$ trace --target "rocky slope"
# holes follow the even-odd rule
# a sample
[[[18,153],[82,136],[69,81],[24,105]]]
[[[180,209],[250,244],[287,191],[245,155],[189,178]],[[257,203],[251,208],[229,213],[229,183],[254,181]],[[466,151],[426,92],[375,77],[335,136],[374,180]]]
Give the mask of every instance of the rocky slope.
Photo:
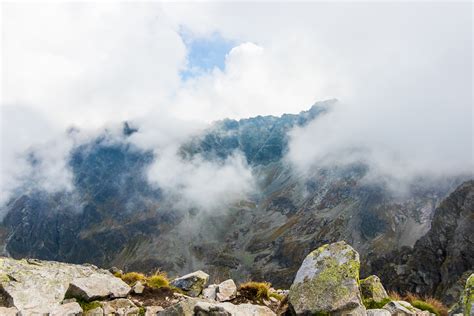
[[[209,284],[209,275],[201,270],[176,278],[170,284],[162,272],[146,277],[136,273],[123,274],[115,268],[114,274],[91,265],[77,265],[48,261],[0,258],[0,315],[22,316],[29,315],[68,316],[138,315],[153,316],[214,316],[219,315],[234,316],[319,315],[337,315],[420,316],[447,315],[447,309],[438,303],[411,296],[406,301],[388,295],[378,277],[372,276],[363,280],[359,279],[360,262],[358,253],[344,241],[325,245],[309,253],[301,264],[289,290],[276,290],[267,283],[249,282],[237,286],[233,280],[229,279],[217,284]],[[472,296],[473,284],[468,280],[455,312],[466,315],[470,314],[474,300]],[[474,279],[474,274],[469,278]]]
[[[402,291],[410,291],[440,297],[449,304],[455,303],[461,289],[465,283],[468,276],[474,272],[474,181],[469,181],[464,183],[446,198],[435,211],[430,230],[421,238],[417,241],[412,249],[405,248],[394,252],[375,260],[372,264],[371,270],[377,271],[389,287]]]
[[[370,166],[362,164],[340,167],[316,169],[302,177],[283,159],[288,149],[288,132],[296,126],[303,126],[323,114],[334,101],[327,101],[297,115],[269,116],[240,120],[224,120],[183,144],[180,151],[184,160],[199,155],[208,161],[220,161],[238,151],[246,158],[258,183],[254,194],[217,212],[205,212],[195,207],[179,210],[168,198],[165,191],[148,184],[146,173],[154,158],[155,153],[139,149],[127,140],[137,131],[126,124],[121,138],[111,141],[106,133],[88,143],[75,147],[71,153],[69,162],[73,175],[75,191],[50,194],[30,186],[20,189],[2,210],[5,215],[0,228],[0,240],[4,254],[17,258],[29,257],[77,263],[89,262],[102,267],[116,266],[124,270],[151,271],[159,267],[175,276],[201,269],[209,272],[212,278],[221,280],[231,278],[239,281],[247,279],[268,280],[278,287],[288,287],[296,274],[300,263],[311,250],[329,242],[346,240],[359,252],[363,262],[362,271],[363,276],[382,271],[381,278],[390,288],[413,289],[447,298],[452,285],[451,281],[442,280],[441,271],[455,267],[456,271],[446,274],[457,278],[459,273],[470,270],[463,262],[453,261],[459,248],[472,250],[472,231],[452,222],[456,212],[447,220],[450,226],[456,226],[454,235],[448,227],[447,240],[434,240],[438,233],[424,241],[420,240],[415,247],[439,247],[444,262],[431,266],[422,287],[411,286],[419,283],[415,274],[402,275],[405,281],[396,281],[398,268],[382,269],[387,257],[398,265],[405,265],[405,252],[429,231],[435,209],[464,179],[455,178],[433,183],[415,182],[406,195],[395,194],[382,184],[369,184],[363,180]],[[434,222],[433,228],[444,229],[444,218]],[[459,204],[443,203],[448,212]],[[470,211],[468,204],[460,215]],[[433,256],[428,249],[427,258]],[[425,271],[414,266],[417,271]]]

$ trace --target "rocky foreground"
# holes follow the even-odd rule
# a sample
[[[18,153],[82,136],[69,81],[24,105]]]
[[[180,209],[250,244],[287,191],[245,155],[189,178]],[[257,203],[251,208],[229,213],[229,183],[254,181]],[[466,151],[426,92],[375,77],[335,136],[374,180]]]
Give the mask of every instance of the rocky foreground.
[[[202,271],[197,271],[168,282],[164,274],[159,273],[146,279],[138,273],[123,274],[119,269],[104,270],[92,265],[79,265],[31,259],[17,260],[5,257],[0,258],[0,315],[85,315],[90,316],[113,315],[157,315],[161,316],[216,315],[268,316],[273,315],[365,315],[378,316],[401,315],[442,315],[448,313],[417,297],[409,302],[388,294],[377,276],[371,276],[363,280],[359,279],[360,262],[358,253],[343,241],[325,245],[311,252],[303,261],[289,290],[274,290],[268,283],[248,282],[237,287],[233,280],[229,279],[217,284],[208,284],[209,275]],[[474,274],[468,278],[464,292],[449,313],[453,315],[474,315]]]

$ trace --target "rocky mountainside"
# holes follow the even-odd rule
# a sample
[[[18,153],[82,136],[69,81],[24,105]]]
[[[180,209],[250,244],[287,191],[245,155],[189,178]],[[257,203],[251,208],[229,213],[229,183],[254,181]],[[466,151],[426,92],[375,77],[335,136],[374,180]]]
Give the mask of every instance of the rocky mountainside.
[[[450,305],[458,299],[460,289],[465,283],[469,275],[474,272],[474,181],[469,181],[464,183],[445,199],[435,211],[430,230],[416,242],[413,248],[404,248],[395,251],[374,261],[371,270],[378,271],[379,276],[392,288],[402,291],[410,291],[440,297]]]
[[[421,180],[412,184],[409,193],[402,195],[391,192],[385,185],[363,181],[370,167],[364,164],[316,169],[303,176],[284,160],[288,147],[288,133],[293,127],[302,126],[324,114],[335,101],[326,101],[315,105],[309,110],[296,115],[268,116],[239,120],[226,120],[216,123],[201,134],[190,139],[181,146],[180,154],[184,160],[198,155],[207,161],[221,161],[236,152],[242,153],[257,180],[257,190],[245,199],[214,212],[207,212],[191,206],[187,209],[177,208],[168,198],[165,190],[149,184],[146,174],[157,153],[140,149],[127,140],[138,130],[126,124],[119,140],[111,141],[106,133],[72,150],[69,161],[75,188],[72,192],[47,193],[32,186],[22,188],[2,209],[2,214],[6,214],[0,228],[0,239],[4,255],[20,258],[27,257],[76,263],[90,262],[101,267],[117,266],[122,269],[148,272],[161,268],[173,276],[200,269],[207,271],[217,280],[231,278],[238,281],[249,279],[270,281],[277,287],[288,287],[292,282],[301,262],[310,251],[326,243],[345,240],[359,252],[363,264],[361,272],[364,276],[382,271],[381,278],[389,287],[433,293],[446,299],[452,285],[441,272],[453,268],[447,275],[456,277],[472,268],[472,262],[465,258],[465,250],[472,249],[472,233],[466,225],[472,221],[472,204],[467,204],[461,213],[460,208],[465,187],[472,187],[471,181],[456,190],[455,196],[441,203],[465,179],[455,178],[428,184]],[[436,257],[437,263],[427,267],[423,282],[415,281],[420,275],[407,272],[403,281],[398,281],[397,265],[385,270],[381,268],[387,258],[404,267],[411,256],[408,250],[414,246],[426,250],[426,258]],[[437,215],[431,225],[435,210],[439,206],[451,215]],[[407,269],[424,271],[413,258]],[[446,231],[445,238],[439,232],[423,237],[430,230]],[[459,216],[466,219],[463,225],[457,220]],[[460,259],[454,259],[460,253]]]

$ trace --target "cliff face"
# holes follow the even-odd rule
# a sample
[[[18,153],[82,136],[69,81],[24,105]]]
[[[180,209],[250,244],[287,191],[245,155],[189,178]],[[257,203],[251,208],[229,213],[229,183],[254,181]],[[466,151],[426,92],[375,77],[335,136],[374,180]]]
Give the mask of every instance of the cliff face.
[[[50,194],[30,188],[23,190],[9,202],[3,211],[6,215],[0,228],[0,239],[5,253],[16,258],[28,257],[77,263],[88,262],[104,267],[115,266],[126,269],[151,271],[159,267],[175,275],[203,268],[219,280],[230,277],[238,281],[251,278],[271,281],[276,287],[287,287],[292,281],[300,263],[310,251],[326,243],[345,240],[361,254],[362,274],[379,274],[377,269],[384,269],[388,258],[398,264],[387,269],[381,277],[388,287],[412,289],[415,283],[421,292],[447,293],[451,287],[450,277],[468,270],[465,258],[472,247],[472,233],[466,220],[459,222],[458,218],[472,218],[472,204],[463,204],[462,194],[441,204],[447,215],[437,215],[431,223],[435,209],[445,197],[461,183],[461,179],[451,179],[450,183],[414,184],[408,194],[402,197],[392,193],[382,185],[368,184],[362,180],[368,169],[366,164],[320,169],[301,177],[285,161],[284,156],[288,149],[288,133],[294,126],[302,126],[324,112],[331,102],[317,105],[308,111],[293,115],[259,117],[237,121],[227,120],[218,123],[198,137],[191,139],[180,148],[183,160],[199,155],[209,162],[231,156],[237,149],[243,154],[258,181],[256,192],[246,199],[215,212],[205,212],[194,206],[182,211],[170,202],[164,191],[149,184],[145,175],[155,155],[135,147],[126,140],[135,132],[126,124],[122,141],[109,142],[106,135],[74,148],[69,159],[74,181],[75,191]],[[412,256],[408,247],[415,246],[417,252],[426,251],[426,258],[444,259],[438,264],[425,263],[431,270],[413,266],[418,262],[407,263]],[[410,281],[422,276],[409,274],[406,285],[396,282],[400,271],[412,266],[424,272],[425,283]],[[429,231],[431,225],[432,236],[414,243]]]
[[[435,211],[430,230],[416,242],[412,249],[405,248],[375,260],[371,268],[374,272],[378,270],[381,277],[389,287],[402,291],[408,291],[427,294],[439,297],[449,304],[455,303],[467,278],[474,271],[474,181],[467,181],[461,185],[443,201]]]

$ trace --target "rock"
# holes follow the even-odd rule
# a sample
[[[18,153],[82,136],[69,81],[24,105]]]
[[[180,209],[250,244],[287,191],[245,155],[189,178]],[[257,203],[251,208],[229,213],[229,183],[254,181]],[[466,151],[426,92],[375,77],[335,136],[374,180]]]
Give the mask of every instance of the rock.
[[[96,308],[86,311],[85,311],[83,316],[103,316],[104,314],[103,309],[100,307],[96,307]]]
[[[178,278],[174,279],[171,283],[171,285],[176,287],[180,289],[186,293],[186,295],[193,297],[199,296],[209,280],[209,275],[204,272],[199,270],[199,271],[194,272]]]
[[[0,307],[0,315],[5,316],[17,316],[18,314],[18,309],[14,307]]]
[[[228,279],[217,286],[216,293],[216,297],[217,301],[221,302],[228,301],[236,297],[237,292],[237,288],[233,280],[232,279]]]
[[[63,304],[57,307],[52,311],[51,312],[49,316],[82,316],[83,311],[80,305],[76,302],[72,302],[64,304]]]
[[[95,273],[89,276],[72,280],[66,293],[66,297],[80,298],[86,301],[90,301],[98,299],[126,297],[131,289],[125,282],[120,279],[110,275],[100,274]]]
[[[310,253],[304,260],[296,275],[295,279],[289,291],[289,302],[297,315],[301,315],[323,313],[339,313],[356,309],[363,309],[358,283],[360,262],[358,253],[350,246],[343,242],[338,242],[331,244],[325,245]]]
[[[389,311],[391,315],[403,316],[408,315],[416,315],[416,309],[409,303],[405,301],[392,301],[388,303],[382,308]]]
[[[201,316],[212,316],[216,315],[223,316],[274,316],[276,315],[272,310],[267,307],[258,305],[248,304],[241,304],[237,305],[227,302],[214,304],[205,302],[198,302],[194,308],[194,314]]]
[[[216,294],[218,285],[214,284],[212,284],[203,290],[202,294],[203,298],[211,300],[216,300]]]
[[[367,316],[391,316],[391,314],[388,310],[384,309],[369,309],[365,312],[367,312]]]
[[[147,306],[145,312],[145,316],[156,316],[158,313],[159,312],[164,310],[163,307],[159,306]]]
[[[133,287],[133,292],[136,294],[142,294],[144,290],[145,287],[144,286],[140,281],[137,281]]]
[[[462,295],[462,300],[463,310],[465,315],[473,316],[474,314],[474,274],[471,274],[469,278],[467,280],[465,288]]]
[[[123,274],[123,270],[120,269],[116,267],[110,267],[108,271],[112,273],[114,275],[119,275]]]
[[[258,305],[246,304],[235,305],[229,302],[217,303],[194,298],[189,298],[187,299],[167,308],[163,311],[159,312],[157,316],[195,316],[193,315],[202,316],[275,316],[276,314],[267,307]]]
[[[102,307],[105,315],[118,315],[122,316],[129,315],[138,315],[139,311],[139,309],[134,303],[127,299],[123,298],[121,298],[110,301],[101,302]]]
[[[359,284],[361,292],[362,298],[365,300],[371,300],[375,302],[380,302],[389,297],[383,286],[380,280],[377,276],[373,275],[361,280],[360,280]]]
[[[10,304],[9,307],[15,307],[23,314],[34,314],[49,313],[59,306],[65,298],[65,294],[71,281],[77,278],[83,278],[98,274],[104,276],[106,280],[117,279],[109,272],[98,268],[92,265],[83,265],[69,264],[51,261],[30,260],[17,260],[10,258],[0,257],[0,290]]]

